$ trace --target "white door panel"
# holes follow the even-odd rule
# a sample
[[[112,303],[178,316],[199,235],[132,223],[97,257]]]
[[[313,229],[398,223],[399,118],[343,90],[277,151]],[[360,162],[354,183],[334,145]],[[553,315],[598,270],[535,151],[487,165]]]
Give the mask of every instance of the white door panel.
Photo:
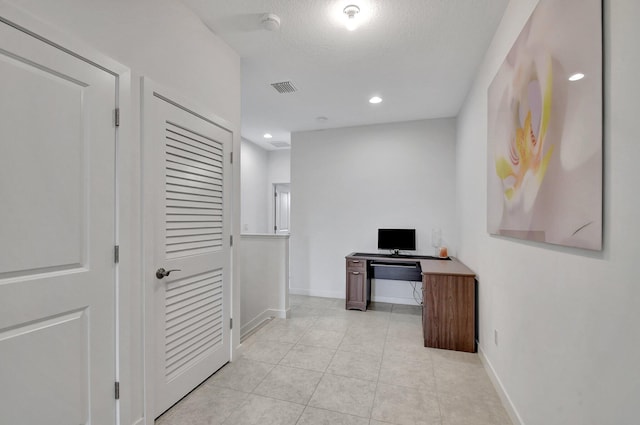
[[[116,77],[84,61],[4,23],[0,23],[0,196],[0,342],[0,414],[3,424],[54,424],[115,423],[115,403],[113,391],[115,375],[114,293],[115,267],[113,260],[115,187],[115,130],[112,119],[116,96]]]
[[[232,146],[232,133],[197,114],[183,105],[179,106],[154,92],[145,94],[146,133],[152,138],[144,143],[150,149],[144,161],[152,174],[150,181],[154,182],[153,197],[153,230],[154,270],[161,267],[167,270],[179,269],[163,279],[153,279],[150,296],[153,300],[153,310],[147,319],[153,322],[154,370],[153,374],[154,404],[153,415],[158,416],[230,360],[229,310],[230,306],[230,191],[231,177],[229,159]]]
[[[276,234],[288,234],[290,231],[289,227],[290,219],[290,185],[287,183],[280,183],[278,184],[274,184],[275,206],[275,224],[274,228]]]

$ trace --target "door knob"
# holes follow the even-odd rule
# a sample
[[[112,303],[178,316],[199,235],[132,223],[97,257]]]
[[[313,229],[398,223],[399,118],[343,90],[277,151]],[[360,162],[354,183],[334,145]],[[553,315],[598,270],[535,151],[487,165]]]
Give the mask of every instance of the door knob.
[[[182,271],[179,269],[166,270],[163,268],[159,268],[156,272],[156,276],[158,279],[162,279],[167,276],[169,276],[171,272],[178,271]]]

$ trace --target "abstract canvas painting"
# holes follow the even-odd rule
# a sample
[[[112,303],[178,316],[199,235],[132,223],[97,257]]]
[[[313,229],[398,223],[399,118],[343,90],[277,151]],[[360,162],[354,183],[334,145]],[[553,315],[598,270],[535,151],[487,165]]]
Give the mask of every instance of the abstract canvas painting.
[[[488,179],[487,220],[489,233],[523,239],[595,250],[602,248],[602,119],[603,111],[602,88],[602,0],[541,0],[526,23],[498,71],[488,90]]]

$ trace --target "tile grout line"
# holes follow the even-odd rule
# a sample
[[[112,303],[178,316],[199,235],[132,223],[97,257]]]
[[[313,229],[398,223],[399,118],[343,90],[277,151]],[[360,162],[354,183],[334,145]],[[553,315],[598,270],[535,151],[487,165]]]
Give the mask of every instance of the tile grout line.
[[[274,397],[264,396],[266,395],[255,394],[254,392],[267,378],[273,371],[277,366],[288,367],[279,364],[286,356],[298,343],[306,333],[313,325],[318,319],[317,316],[314,321],[305,328],[305,332],[294,342],[284,355],[280,359],[265,376],[252,390],[250,394],[251,395],[263,397],[295,404],[303,406],[303,408],[300,414],[296,420],[296,424],[298,423],[308,405],[308,400],[306,404],[297,403],[287,400],[282,400]],[[223,421],[223,425],[226,421],[230,415]],[[276,342],[282,344],[282,342],[278,341],[271,341]],[[248,402],[247,400],[242,406]],[[289,342],[284,344],[290,344]],[[262,362],[268,364],[270,363]],[[317,383],[316,386],[317,389]]]
[[[444,418],[441,400],[441,396],[440,391],[438,387],[438,383],[437,378],[435,372],[435,360],[433,357],[433,353],[430,349],[429,356],[431,360],[431,371],[433,378],[434,382],[434,386],[436,394],[436,399],[438,406],[439,413],[440,419],[440,424],[443,425],[444,423]]]
[[[310,396],[302,412],[296,421],[296,425],[298,424],[304,413],[308,407],[313,407],[309,405],[309,404],[316,392],[320,384],[326,375],[326,371],[333,360],[333,359],[338,351],[336,347],[331,358],[324,369],[320,378],[316,384],[313,391]],[[319,318],[314,321],[314,325]],[[338,345],[339,346],[342,341],[342,338]],[[318,348],[317,346],[313,348]],[[324,346],[320,348],[325,348]],[[346,332],[345,335],[346,337]],[[343,338],[344,340],[344,335]],[[303,345],[305,344],[300,344]]]
[[[369,414],[369,422],[373,421],[372,415],[375,403],[376,397],[377,397],[380,378],[381,368],[382,370],[382,364],[384,360],[384,356],[386,348],[388,336],[390,331],[391,313],[393,309],[393,303],[391,309],[389,312],[389,317],[387,321],[387,328],[385,334],[385,339],[383,344],[383,348],[377,377],[376,382],[373,399]]]

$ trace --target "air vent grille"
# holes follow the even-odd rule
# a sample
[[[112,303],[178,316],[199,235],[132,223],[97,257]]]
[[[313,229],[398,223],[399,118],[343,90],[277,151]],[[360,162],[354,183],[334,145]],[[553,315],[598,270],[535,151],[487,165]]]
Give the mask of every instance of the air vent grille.
[[[295,87],[291,81],[285,81],[283,82],[272,83],[271,86],[278,92],[282,94],[297,92],[297,88]]]
[[[286,142],[278,141],[274,142],[270,142],[271,145],[277,148],[285,148],[290,147],[290,144]]]

